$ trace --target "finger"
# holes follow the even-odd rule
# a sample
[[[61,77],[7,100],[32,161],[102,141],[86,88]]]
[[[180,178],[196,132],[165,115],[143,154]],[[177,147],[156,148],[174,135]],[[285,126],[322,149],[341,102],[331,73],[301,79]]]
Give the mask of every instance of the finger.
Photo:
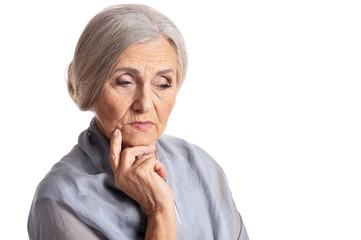
[[[124,168],[128,168],[132,166],[136,160],[139,161],[142,156],[145,155],[151,154],[157,149],[153,146],[137,146],[135,147],[127,148],[122,151],[121,156],[122,161],[120,163],[121,167]]]
[[[166,179],[167,175],[166,171],[162,163],[161,163],[157,160],[156,160],[154,168],[154,170],[162,179]]]
[[[149,171],[153,171],[159,175],[162,179],[165,179],[167,176],[166,171],[163,165],[157,159],[152,157],[149,155],[143,155],[142,157],[135,161],[133,167],[137,168],[141,168],[144,170]]]
[[[138,156],[136,157],[134,162],[132,166],[132,167],[136,168],[140,166],[141,165],[146,165],[151,170],[153,170],[154,164],[153,162],[157,159],[153,158],[151,154],[146,154],[148,155],[144,155]]]
[[[110,163],[113,170],[114,172],[119,166],[120,159],[120,155],[122,148],[121,144],[122,142],[122,137],[121,133],[119,129],[115,129],[113,132],[112,137],[110,143]]]
[[[136,161],[137,162],[140,162],[145,159],[151,158],[152,157],[151,154],[146,154],[148,155],[144,155],[136,156],[135,158],[135,162],[134,161],[133,166]]]
[[[152,158],[152,157],[149,153],[148,155],[144,155],[138,158],[138,157],[133,166],[136,167],[137,167],[143,164],[148,165],[150,169],[153,168],[153,169],[162,179],[166,179],[167,176],[166,171],[162,163],[159,162],[156,158]]]

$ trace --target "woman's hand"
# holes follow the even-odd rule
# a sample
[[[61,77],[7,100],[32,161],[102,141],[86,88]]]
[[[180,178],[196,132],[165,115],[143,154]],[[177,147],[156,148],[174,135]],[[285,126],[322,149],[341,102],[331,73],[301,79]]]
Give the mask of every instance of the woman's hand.
[[[174,197],[172,191],[164,180],[166,177],[166,172],[163,165],[154,157],[151,157],[155,151],[155,147],[151,146],[139,146],[122,149],[122,137],[119,129],[115,129],[110,144],[110,161],[114,175],[116,188],[118,188],[140,204],[144,209],[148,217],[148,221],[146,239],[176,239],[175,220]]]

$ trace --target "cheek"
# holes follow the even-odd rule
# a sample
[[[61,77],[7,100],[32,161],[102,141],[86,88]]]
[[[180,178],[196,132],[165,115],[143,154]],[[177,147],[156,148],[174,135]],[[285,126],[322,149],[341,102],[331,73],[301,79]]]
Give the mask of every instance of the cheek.
[[[113,94],[105,92],[100,98],[97,102],[95,108],[96,114],[103,126],[103,128],[107,131],[107,135],[111,132],[117,127],[122,127],[119,124],[127,111],[127,99],[119,99],[119,96],[113,96]]]
[[[170,114],[171,114],[173,108],[175,104],[175,96],[171,98],[169,98],[161,103],[161,107],[160,107],[158,116],[161,123],[165,125],[166,124]]]

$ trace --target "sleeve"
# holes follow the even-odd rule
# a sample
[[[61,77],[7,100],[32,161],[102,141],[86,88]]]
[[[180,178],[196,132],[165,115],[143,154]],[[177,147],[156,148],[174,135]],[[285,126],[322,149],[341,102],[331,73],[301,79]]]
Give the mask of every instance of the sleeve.
[[[243,222],[241,218],[241,215],[240,218],[241,226],[239,235],[238,240],[249,240],[249,238],[245,227]]]
[[[239,229],[238,238],[236,239],[241,240],[249,240],[249,238],[243,221],[238,211],[230,190],[228,181],[226,176],[224,172],[220,166],[216,163],[218,175],[217,180],[218,178],[217,184],[217,186],[216,184],[218,190],[216,196],[217,194],[218,203],[223,203],[223,211],[221,212],[225,213],[229,211],[225,210],[231,207],[229,217],[228,216],[223,219],[232,219],[232,214],[234,220],[236,229]]]
[[[29,240],[41,240],[54,239],[61,240],[65,239],[70,240],[76,239],[99,240],[106,239],[101,233],[90,227],[83,222],[68,210],[54,201],[49,199],[41,199],[36,201],[33,205],[29,216],[28,225]]]

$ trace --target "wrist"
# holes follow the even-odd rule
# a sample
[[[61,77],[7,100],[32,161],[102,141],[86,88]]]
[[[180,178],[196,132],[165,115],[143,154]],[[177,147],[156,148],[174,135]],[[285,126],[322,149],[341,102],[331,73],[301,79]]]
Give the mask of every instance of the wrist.
[[[173,194],[167,194],[169,195],[165,198],[160,198],[162,199],[161,201],[153,202],[147,205],[148,206],[143,205],[145,212],[148,218],[153,215],[165,216],[175,211],[175,207],[174,198]]]
[[[145,240],[146,239],[165,239],[169,240],[172,239],[176,239],[176,221],[175,208],[173,203],[172,207],[165,207],[157,210],[149,214],[149,216],[147,213],[147,231]]]
[[[169,205],[165,206],[153,210],[151,211],[146,211],[147,218],[153,220],[160,220],[169,218],[173,218],[173,215],[175,218],[175,208],[174,204]]]

